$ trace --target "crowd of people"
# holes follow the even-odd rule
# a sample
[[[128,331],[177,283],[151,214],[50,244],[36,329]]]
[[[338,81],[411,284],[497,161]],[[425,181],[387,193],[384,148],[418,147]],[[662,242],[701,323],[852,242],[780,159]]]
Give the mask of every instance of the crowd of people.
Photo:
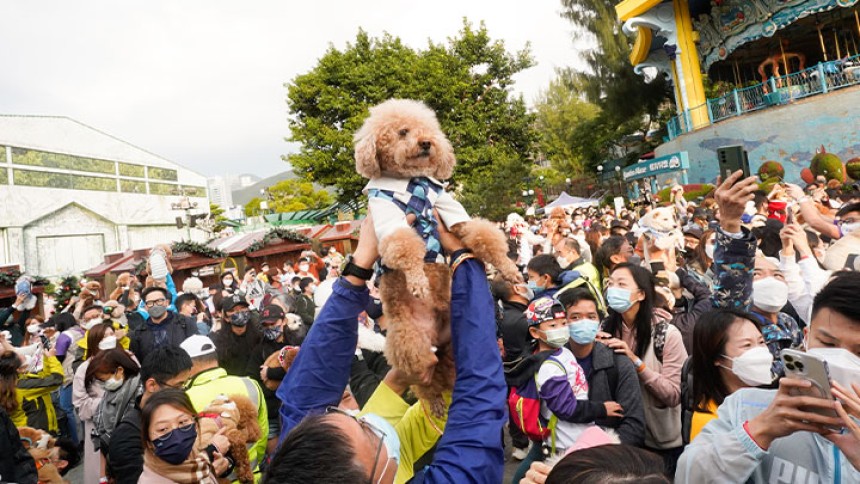
[[[551,210],[528,219],[514,213],[498,225],[509,240],[509,255],[522,270],[522,283],[511,283],[477,260],[441,222],[437,238],[452,267],[450,334],[456,377],[442,416],[435,413],[409,389],[427,378],[392,368],[385,359],[386,317],[377,288],[378,243],[371,222],[365,218],[355,251],[346,258],[334,249],[303,253],[297,264],[224,272],[212,288],[191,277],[178,289],[155,250],[143,288],[130,273],[110,299],[80,298],[46,319],[30,316],[22,297],[0,314],[0,419],[6,439],[0,439],[0,482],[50,482],[47,469],[61,475],[82,464],[85,483],[340,482],[504,482],[506,462],[517,467],[511,483],[679,482],[860,482],[860,263],[860,193],[814,183],[804,188],[786,183],[768,194],[739,172],[728,177],[706,198],[687,202],[676,189],[670,201],[637,207],[590,207]]]

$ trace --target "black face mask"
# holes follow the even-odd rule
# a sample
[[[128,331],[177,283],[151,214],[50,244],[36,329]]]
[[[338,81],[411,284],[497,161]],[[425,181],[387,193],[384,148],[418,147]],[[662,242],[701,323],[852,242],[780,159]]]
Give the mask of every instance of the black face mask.
[[[251,314],[250,311],[242,311],[234,314],[230,318],[230,324],[239,327],[243,327],[247,325],[251,318]]]

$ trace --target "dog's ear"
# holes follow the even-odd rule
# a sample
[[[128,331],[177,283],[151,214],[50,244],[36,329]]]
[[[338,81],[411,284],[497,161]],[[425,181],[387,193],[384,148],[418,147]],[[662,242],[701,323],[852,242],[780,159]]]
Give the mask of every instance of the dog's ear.
[[[362,136],[356,136],[355,143],[355,159],[357,172],[362,176],[369,179],[373,179],[380,176],[380,169],[376,154],[376,136],[372,134],[366,134]]]
[[[456,161],[453,148],[450,142],[446,138],[442,137],[437,143],[440,152],[438,158],[438,163],[434,175],[434,177],[440,180],[446,180],[451,178]]]

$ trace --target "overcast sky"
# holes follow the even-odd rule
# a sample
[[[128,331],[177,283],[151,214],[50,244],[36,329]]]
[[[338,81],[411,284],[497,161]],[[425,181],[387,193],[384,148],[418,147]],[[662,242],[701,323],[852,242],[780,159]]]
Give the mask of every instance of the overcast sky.
[[[519,50],[529,41],[538,65],[518,75],[515,89],[530,103],[554,75],[554,68],[580,65],[569,22],[559,17],[559,0],[440,0],[425,3],[391,0],[339,1],[216,1],[212,0],[80,1],[3,1],[0,12],[3,23],[0,36],[0,114],[67,115],[209,176],[248,172],[267,177],[286,168],[280,157],[292,148],[283,140],[288,133],[284,83],[311,69],[330,44],[340,48],[354,38],[360,26],[376,37],[387,31],[413,47],[422,49],[429,39],[440,43],[458,32],[465,16],[475,24],[484,20],[492,38],[504,40],[509,50]]]

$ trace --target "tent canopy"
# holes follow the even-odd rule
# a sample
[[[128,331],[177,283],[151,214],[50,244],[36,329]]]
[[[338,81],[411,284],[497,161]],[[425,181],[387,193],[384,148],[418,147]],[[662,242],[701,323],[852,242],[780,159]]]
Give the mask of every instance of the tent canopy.
[[[558,207],[565,208],[581,208],[599,204],[599,200],[571,196],[565,192],[562,192],[560,196],[554,201],[545,207],[547,210]]]

